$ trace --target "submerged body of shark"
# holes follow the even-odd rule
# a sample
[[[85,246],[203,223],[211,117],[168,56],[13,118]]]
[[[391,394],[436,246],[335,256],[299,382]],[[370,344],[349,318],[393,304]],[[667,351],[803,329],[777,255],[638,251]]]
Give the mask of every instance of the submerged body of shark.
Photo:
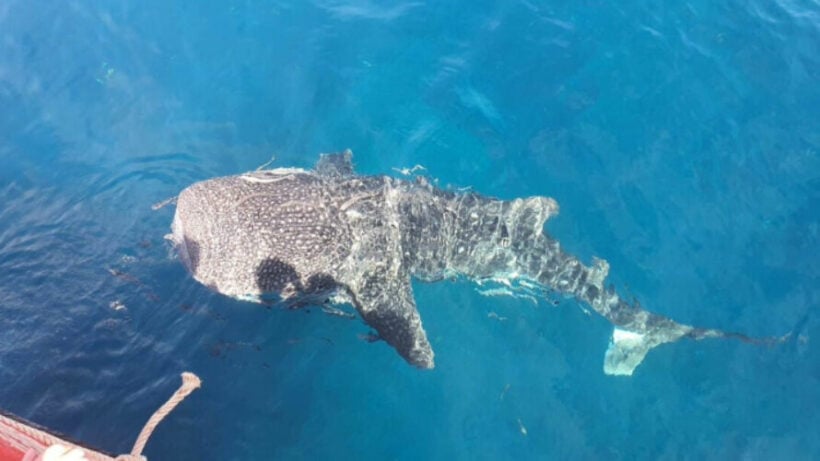
[[[242,300],[298,306],[332,301],[351,303],[367,323],[408,362],[424,369],[434,367],[434,354],[417,311],[411,287],[411,277],[427,282],[461,276],[474,280],[517,280],[578,299],[611,322],[615,328],[604,362],[605,373],[630,375],[652,347],[682,338],[734,337],[755,342],[743,335],[683,325],[624,301],[605,281],[609,264],[597,258],[588,267],[562,249],[558,242],[543,232],[545,221],[559,211],[555,201],[542,196],[505,201],[469,192],[456,192],[438,189],[422,178],[411,180],[380,176],[361,176],[354,174],[350,150],[339,154],[322,155],[314,170],[281,168],[207,180],[190,185],[178,196],[171,236],[180,258],[196,280],[218,292]]]

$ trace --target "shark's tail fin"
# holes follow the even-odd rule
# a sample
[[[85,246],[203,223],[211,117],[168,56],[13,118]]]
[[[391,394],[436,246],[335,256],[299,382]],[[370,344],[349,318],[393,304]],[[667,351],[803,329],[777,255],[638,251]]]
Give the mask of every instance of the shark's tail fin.
[[[611,375],[631,375],[636,367],[641,363],[649,350],[660,343],[653,341],[649,341],[646,334],[632,332],[615,327],[613,331],[609,346],[605,354],[604,363],[604,373]]]
[[[663,317],[651,314],[653,322],[649,322],[638,332],[615,326],[604,360],[604,373],[611,375],[631,375],[636,367],[641,363],[649,350],[661,344],[673,342],[681,338],[688,338],[698,340],[709,338],[726,338],[739,340],[746,343],[761,345],[772,345],[786,341],[792,335],[790,333],[780,337],[754,338],[739,333],[725,332],[719,330],[696,328],[690,326],[679,324]]]
[[[682,338],[698,340],[709,338],[728,338],[759,345],[771,345],[784,342],[790,337],[791,333],[781,337],[763,338],[754,338],[742,334],[712,329],[698,328],[678,323],[666,317],[646,311],[636,302],[630,303],[619,297],[613,287],[604,288],[604,281],[610,268],[606,261],[594,258],[592,267],[582,269],[584,283],[574,285],[576,297],[585,302],[614,325],[614,329],[611,340],[604,359],[604,373],[612,375],[631,375],[651,349],[662,344],[676,341]]]

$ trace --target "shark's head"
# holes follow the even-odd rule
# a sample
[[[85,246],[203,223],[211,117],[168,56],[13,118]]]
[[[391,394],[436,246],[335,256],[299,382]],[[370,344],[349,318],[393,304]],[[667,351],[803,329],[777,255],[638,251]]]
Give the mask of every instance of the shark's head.
[[[235,182],[230,178],[217,178],[196,183],[183,190],[177,198],[175,215],[171,227],[172,232],[169,237],[181,262],[196,280],[214,290],[233,297],[239,297],[255,290],[254,280],[243,280],[241,287],[237,282],[239,272],[247,272],[246,259],[252,257],[255,252],[248,248],[247,236],[237,225],[234,211],[236,203]]]
[[[299,291],[309,291],[327,285],[319,282],[345,260],[349,238],[325,203],[323,184],[316,176],[294,169],[276,169],[212,179],[196,183],[183,190],[178,197],[170,236],[180,260],[197,281],[220,293],[242,300],[258,300],[271,293],[287,295]]]
[[[201,194],[188,188],[181,193],[176,204],[176,212],[171,226],[172,232],[169,239],[173,244],[179,258],[189,272],[196,277],[203,255],[201,242],[207,242],[213,240],[213,219],[214,213],[213,206],[204,201]]]

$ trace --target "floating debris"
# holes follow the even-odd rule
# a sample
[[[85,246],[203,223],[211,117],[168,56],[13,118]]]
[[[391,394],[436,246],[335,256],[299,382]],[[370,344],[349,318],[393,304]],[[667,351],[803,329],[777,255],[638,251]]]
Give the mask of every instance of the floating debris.
[[[115,311],[119,311],[127,309],[124,303],[123,304],[120,300],[116,300],[109,303],[109,307]]]
[[[417,164],[410,168],[405,167],[403,168],[398,168],[394,167],[392,170],[397,172],[402,175],[409,176],[413,174],[417,171],[426,171],[426,168],[421,165]]]
[[[152,210],[156,211],[166,206],[171,204],[175,204],[178,197],[174,196],[157,203],[156,203],[151,206]]]
[[[488,318],[496,319],[499,321],[506,321],[507,319],[507,317],[501,316],[499,315],[495,312],[492,311],[487,314]]]
[[[256,168],[256,171],[261,171],[265,169],[273,163],[274,163],[276,158],[275,154],[273,155],[272,155],[270,159],[261,165]]]
[[[509,390],[511,386],[509,383],[507,383],[502,391],[499,396],[499,400],[504,400],[505,395],[506,395]]]
[[[523,424],[520,418],[518,418],[517,421],[519,428],[519,430],[523,436],[527,436],[528,434],[527,429]]]
[[[99,84],[104,85],[108,84],[113,77],[116,71],[109,63],[103,62],[100,66],[95,79]]]

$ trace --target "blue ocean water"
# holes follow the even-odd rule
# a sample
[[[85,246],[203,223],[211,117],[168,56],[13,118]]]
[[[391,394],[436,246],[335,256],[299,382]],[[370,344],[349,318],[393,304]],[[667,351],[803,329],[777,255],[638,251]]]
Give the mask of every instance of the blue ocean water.
[[[820,6],[816,0],[649,2],[382,2],[371,0],[138,2],[4,0],[0,7],[0,407],[110,452],[127,452],[146,418],[175,390],[182,370],[196,371],[205,384],[160,425],[145,452],[153,460],[358,459],[816,459],[820,456],[820,319]],[[318,310],[284,311],[226,299],[193,282],[164,241],[174,210],[150,208],[196,180],[248,171],[275,157],[274,166],[311,166],[319,153],[352,148],[360,173],[397,175],[393,169],[421,164],[442,186],[465,187],[504,198],[541,194],[557,198],[562,212],[546,229],[584,262],[597,255],[611,262],[611,282],[649,309],[687,323],[764,336],[794,333],[788,342],[769,348],[727,341],[682,342],[657,348],[630,378],[604,376],[601,365],[612,328],[604,319],[584,313],[577,304],[482,296],[467,281],[414,285],[416,299],[436,354],[437,369],[423,372],[407,366],[388,346],[359,339],[368,329],[362,322],[325,315]]]

